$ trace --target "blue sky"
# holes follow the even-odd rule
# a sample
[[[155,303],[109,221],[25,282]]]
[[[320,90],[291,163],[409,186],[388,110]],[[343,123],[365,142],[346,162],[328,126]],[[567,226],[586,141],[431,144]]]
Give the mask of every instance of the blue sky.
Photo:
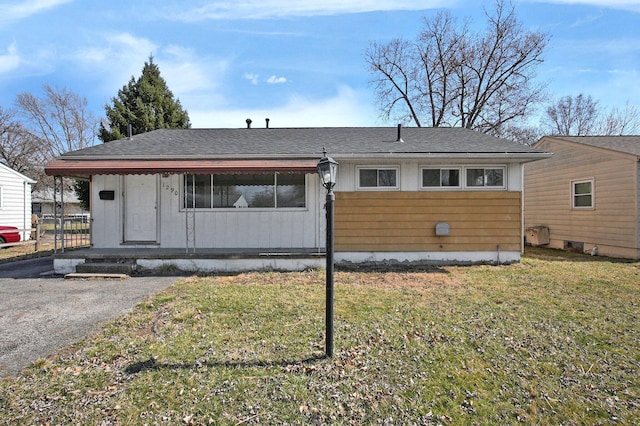
[[[371,41],[385,42],[395,37],[415,38],[421,27],[423,18],[432,16],[444,6],[461,19],[469,16],[479,28],[483,23],[483,6],[493,8],[493,1],[465,0],[258,0],[36,0],[0,1],[0,106],[10,109],[17,93],[30,92],[40,97],[43,84],[65,87],[86,98],[96,117],[104,117],[104,108],[133,75],[136,79],[151,53],[173,93],[188,111],[193,127],[243,127],[248,116],[260,127],[268,116],[275,127],[395,125],[379,119],[363,54]],[[514,0],[519,18],[527,28],[545,31],[551,36],[537,79],[547,84],[549,94],[556,97],[584,93],[592,96],[604,107],[622,107],[627,103],[640,106],[640,0]]]

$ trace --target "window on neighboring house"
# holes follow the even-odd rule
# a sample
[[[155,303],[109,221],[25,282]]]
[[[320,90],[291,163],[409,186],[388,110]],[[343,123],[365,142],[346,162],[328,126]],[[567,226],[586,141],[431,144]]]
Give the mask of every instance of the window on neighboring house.
[[[505,167],[493,167],[491,168],[466,168],[466,186],[469,187],[505,188]]]
[[[271,174],[203,175],[186,175],[184,179],[182,205],[199,209],[234,208],[306,208],[306,182],[304,174]]]
[[[398,188],[397,174],[399,170],[396,168],[358,168],[358,187],[361,189],[379,188],[394,189]]]
[[[460,168],[422,168],[422,188],[459,187],[460,187]]]
[[[594,208],[594,197],[593,186],[594,182],[592,178],[588,180],[572,181],[572,208],[579,209],[590,209]]]

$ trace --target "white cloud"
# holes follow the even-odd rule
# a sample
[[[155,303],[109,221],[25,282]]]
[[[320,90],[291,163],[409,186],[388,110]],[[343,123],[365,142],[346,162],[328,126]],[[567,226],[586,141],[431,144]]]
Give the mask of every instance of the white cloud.
[[[526,0],[530,2],[541,3],[563,4],[578,5],[589,5],[593,6],[611,8],[631,11],[640,13],[640,1],[636,0]]]
[[[267,83],[272,84],[283,84],[287,82],[287,79],[284,77],[278,77],[275,75],[273,75],[267,79]]]
[[[132,77],[137,78],[141,73],[144,63],[149,60],[149,55],[153,56],[154,63],[158,64],[161,74],[173,92],[185,94],[207,89],[215,89],[219,84],[220,76],[225,73],[228,65],[227,60],[212,60],[197,54],[193,49],[176,45],[160,46],[146,38],[138,37],[128,33],[105,35],[101,46],[83,49],[75,54],[75,60],[90,72],[103,74],[109,85],[114,85],[118,88],[127,83]]]
[[[105,94],[104,101],[115,95],[117,91],[129,82],[131,78],[137,79],[140,75],[145,62],[152,56],[168,86],[173,94],[190,113],[191,107],[204,108],[224,104],[225,100],[218,92],[221,82],[226,75],[229,64],[228,60],[207,57],[197,53],[194,49],[176,45],[159,45],[144,37],[138,37],[129,33],[120,33],[116,34],[102,34],[98,40],[91,40],[92,46],[78,51],[71,58],[78,64],[84,76],[90,76],[101,86],[98,91]]]
[[[172,45],[165,48],[160,48],[154,61],[158,64],[161,74],[166,81],[169,88],[176,94],[182,95],[207,90],[212,90],[218,88],[222,78],[226,73],[229,64],[227,60],[221,60],[211,59],[198,54],[192,49]]]
[[[131,76],[139,75],[146,60],[157,50],[158,46],[150,40],[127,33],[103,34],[103,39],[95,42],[93,47],[78,50],[74,55],[73,59],[88,72],[97,75],[102,75],[107,86],[111,90],[120,88],[130,80]]]
[[[378,11],[407,10],[422,10],[441,7],[451,7],[459,1],[445,0],[326,0],[311,1],[289,0],[238,0],[234,1],[222,0],[200,1],[200,5],[185,12],[171,14],[170,18],[174,17],[187,21],[195,21],[207,19],[259,19],[278,18],[292,16],[311,16],[345,14]]]
[[[201,109],[188,109],[193,128],[236,128],[245,126],[245,120],[250,117],[253,121],[253,127],[264,127],[264,118],[270,118],[270,127],[328,127],[369,126],[376,125],[377,113],[373,107],[369,92],[359,92],[343,85],[334,96],[318,100],[311,99],[298,95],[289,98],[285,104],[268,108],[260,108],[256,109],[246,108],[231,109],[227,108]]]
[[[15,42],[7,47],[7,54],[0,54],[0,74],[10,72],[18,68],[21,62]]]
[[[28,0],[28,1],[8,3],[0,3],[0,9],[2,12],[0,15],[0,22],[8,22],[22,19],[46,10],[51,9],[63,4],[69,3],[74,0]]]
[[[259,76],[258,74],[250,73],[245,73],[243,76],[243,78],[250,81],[252,85],[257,85]]]

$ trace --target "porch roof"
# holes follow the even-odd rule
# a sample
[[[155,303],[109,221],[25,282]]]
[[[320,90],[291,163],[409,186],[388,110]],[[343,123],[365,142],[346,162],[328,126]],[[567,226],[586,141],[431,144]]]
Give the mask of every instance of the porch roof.
[[[154,159],[146,160],[141,159],[133,160],[120,159],[88,160],[67,159],[63,157],[52,161],[45,168],[47,174],[52,175],[87,177],[94,175],[160,174],[229,174],[252,173],[315,173],[317,169],[317,159],[256,159],[222,160],[202,159],[180,160]]]

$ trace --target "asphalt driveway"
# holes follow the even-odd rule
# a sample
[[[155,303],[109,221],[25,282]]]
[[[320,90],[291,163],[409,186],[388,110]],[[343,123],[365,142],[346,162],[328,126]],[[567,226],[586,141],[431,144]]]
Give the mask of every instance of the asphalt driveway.
[[[25,272],[30,265],[26,264],[22,267],[14,265],[0,267],[0,376],[16,375],[25,367],[36,360],[50,355],[98,330],[103,323],[129,312],[139,303],[171,285],[178,278],[174,277],[136,277],[123,280],[66,280],[60,277],[38,278],[23,278],[24,275],[34,275]],[[2,273],[3,268],[12,268],[18,272],[14,274]],[[17,278],[5,278],[12,275]]]

